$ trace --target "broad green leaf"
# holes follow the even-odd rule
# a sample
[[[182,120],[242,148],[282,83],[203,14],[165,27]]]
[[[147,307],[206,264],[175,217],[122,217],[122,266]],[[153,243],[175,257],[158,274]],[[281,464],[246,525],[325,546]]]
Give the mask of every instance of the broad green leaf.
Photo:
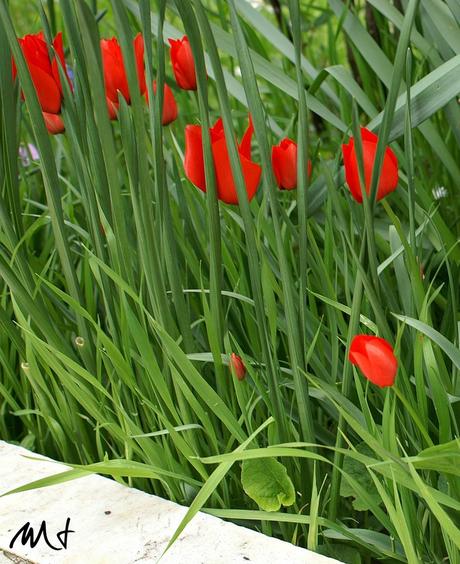
[[[366,467],[355,459],[350,457],[345,457],[343,468],[344,472],[354,479],[363,488],[367,495],[372,499],[373,503],[379,505],[381,500],[373,481]],[[344,497],[355,497],[352,503],[354,508],[358,511],[365,511],[372,508],[372,504],[369,503],[368,499],[361,496],[351,484],[349,480],[341,480],[340,494]],[[369,456],[373,456],[373,451],[365,443],[361,443],[355,448],[360,452]]]
[[[243,488],[247,495],[257,503],[262,510],[269,511],[278,511],[281,506],[291,506],[295,501],[295,491],[294,486],[287,473],[286,467],[273,458],[256,460],[244,460],[242,466],[241,480]]]

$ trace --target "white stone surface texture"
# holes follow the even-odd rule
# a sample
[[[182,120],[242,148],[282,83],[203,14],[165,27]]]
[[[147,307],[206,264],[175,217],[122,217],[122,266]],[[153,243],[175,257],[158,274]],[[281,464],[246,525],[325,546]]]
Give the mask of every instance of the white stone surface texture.
[[[187,509],[177,504],[123,485],[95,474],[61,484],[6,496],[0,498],[0,564],[24,563],[51,564],[133,564],[157,563]],[[186,528],[179,538],[161,560],[163,564],[338,564],[334,560],[203,513],[199,513]],[[16,446],[0,441],[0,495],[25,484],[66,470],[66,466]],[[28,521],[33,528],[36,536],[42,522],[46,520],[46,529],[51,545],[61,547],[55,535],[64,529],[67,517],[70,517],[70,529],[76,532],[68,534],[67,548],[56,551],[48,547],[42,536],[33,549],[28,542],[24,547],[19,537],[11,550],[9,545],[16,532]]]

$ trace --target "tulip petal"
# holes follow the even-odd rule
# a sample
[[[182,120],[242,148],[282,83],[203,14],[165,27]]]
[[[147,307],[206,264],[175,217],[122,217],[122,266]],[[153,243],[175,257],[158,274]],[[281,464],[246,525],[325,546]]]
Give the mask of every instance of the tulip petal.
[[[43,33],[41,31],[39,34],[31,35],[27,35],[18,40],[20,44],[27,63],[40,68],[45,73],[51,75],[52,73],[51,64],[49,56],[48,47],[44,39]]]
[[[289,138],[284,138],[279,144],[279,145],[272,148],[272,166],[279,189],[291,190],[297,188],[297,144]]]
[[[358,203],[362,203],[362,194],[360,185],[357,160],[354,149],[354,145],[351,142],[347,145],[342,145],[342,149],[345,172],[346,181],[353,197]]]
[[[391,349],[389,350],[378,341],[372,341],[366,344],[366,351],[369,359],[371,359],[371,370],[368,376],[369,380],[381,387],[384,387],[393,385],[397,369],[397,361]]]
[[[398,172],[397,159],[395,164],[396,155],[390,156],[391,149],[386,148],[377,191],[377,201],[381,200],[384,196],[396,189],[398,182]],[[376,143],[365,141],[363,144],[363,155],[365,176],[366,188],[368,194],[369,194],[376,153],[377,145]]]
[[[224,138],[225,136],[223,122],[222,118],[219,118],[216,122],[213,127],[210,128],[210,131],[211,143],[217,142],[219,140]]]
[[[17,69],[15,61],[13,57],[11,57],[12,76],[13,82],[14,82],[17,76]]]
[[[395,190],[398,184],[398,162],[396,157],[391,148],[386,147],[376,196],[377,202],[391,192]],[[353,197],[358,203],[362,203],[362,194],[359,179],[358,165],[353,137],[352,137],[348,145],[342,145],[342,149],[345,169],[346,180]],[[364,180],[366,188],[366,192],[369,194],[376,153],[378,138],[375,134],[365,128],[361,128],[364,175]]]
[[[197,88],[195,65],[191,48],[189,42],[188,37],[186,36],[179,40],[169,39],[171,47],[170,53],[172,66],[176,81],[179,87],[186,90],[196,90]]]
[[[185,150],[184,167],[187,178],[197,187],[201,190],[205,192],[206,188],[204,162],[202,136],[202,131],[201,126],[195,125],[188,125],[185,129]]]
[[[239,150],[240,154],[250,160],[251,158],[251,145],[252,137],[254,132],[254,128],[252,118],[249,113],[249,123],[239,146]]]
[[[372,364],[366,355],[356,352],[352,355],[350,352],[350,359],[353,358],[352,364],[357,365],[365,377],[373,383],[375,383],[372,376],[373,374],[373,366]]]
[[[45,72],[39,67],[29,63],[29,70],[42,110],[49,113],[56,114],[60,113],[61,105],[61,94],[58,86],[52,75]]]
[[[217,185],[218,198],[228,204],[238,204],[238,198],[234,181],[228,153],[228,150],[225,138],[222,138],[217,141],[212,141],[212,148],[213,160],[215,168],[215,173]]]
[[[51,65],[52,69],[52,74],[57,84],[62,95],[63,91],[59,73],[58,64],[58,57],[67,78],[71,90],[73,90],[72,84],[67,74],[66,66],[65,62],[63,45],[62,32],[59,32],[55,37],[53,43],[53,47],[56,55],[53,60]]]
[[[366,346],[367,342],[368,342],[376,337],[369,335],[365,335],[356,335],[353,339],[350,349],[350,354],[355,353],[365,354]]]
[[[168,84],[164,83],[163,103],[162,118],[162,124],[167,125],[172,122],[176,119],[178,114],[178,110],[175,98],[173,93],[171,89]],[[145,91],[145,97],[148,104],[149,101],[148,90]],[[156,80],[153,83],[153,90],[156,94]]]
[[[183,67],[176,63],[173,66],[173,70],[177,85],[184,90],[195,90],[197,89],[196,85],[196,81],[191,83],[189,79],[188,73],[184,71]]]
[[[218,199],[229,204],[238,204],[238,197],[233,177],[223,125],[222,119],[218,119],[210,131],[211,143]],[[202,137],[202,130],[200,126],[188,125],[185,131],[185,140],[186,144],[184,166],[187,178],[202,191],[206,191]],[[257,191],[261,175],[261,167],[240,153],[239,154],[248,200],[252,199]],[[247,131],[245,145],[247,151],[247,142],[250,138],[252,126],[251,121]]]
[[[364,335],[358,335],[354,337],[350,347],[349,358],[350,362],[358,366],[365,377],[375,384],[381,387],[391,386],[394,382],[398,367],[398,363],[391,346],[386,340],[379,337]]]
[[[134,51],[139,85],[141,96],[146,92],[146,80],[145,76],[144,55],[144,42],[142,34],[138,33],[135,38],[133,43],[134,47]]]
[[[398,163],[397,158],[391,148],[386,148],[378,189],[377,196],[378,201],[396,189],[399,180],[398,169]]]
[[[378,136],[367,128],[361,127],[361,137],[363,142],[368,141],[375,144],[378,143]]]
[[[218,198],[223,202],[234,205],[238,204],[238,197],[234,180],[227,147],[225,139],[222,139],[212,144],[213,160],[214,160],[218,194]],[[245,182],[248,201],[251,201],[257,191],[258,186],[261,174],[261,167],[240,154],[240,161]]]
[[[48,132],[52,134],[57,134],[61,133],[65,131],[65,126],[63,121],[60,115],[56,114],[43,112],[43,116]]]
[[[167,125],[176,120],[178,114],[178,110],[175,98],[173,92],[169,86],[166,83],[164,86],[164,96],[162,118],[162,124]]]
[[[260,165],[242,156],[241,157],[241,161],[242,169],[246,187],[246,190],[249,202],[251,201],[257,192],[259,185],[262,172],[262,169]]]
[[[103,66],[106,95],[113,103],[118,103],[118,92],[120,92],[129,104],[130,98],[128,84],[120,46],[115,38],[108,40],[104,39],[100,42]]]
[[[53,47],[56,53],[60,60],[63,67],[65,68],[65,62],[63,44],[62,32],[58,32],[55,37],[53,41]]]
[[[230,358],[230,367],[233,372],[238,380],[240,381],[244,380],[246,373],[246,368],[243,361],[240,356],[235,353],[231,353]]]

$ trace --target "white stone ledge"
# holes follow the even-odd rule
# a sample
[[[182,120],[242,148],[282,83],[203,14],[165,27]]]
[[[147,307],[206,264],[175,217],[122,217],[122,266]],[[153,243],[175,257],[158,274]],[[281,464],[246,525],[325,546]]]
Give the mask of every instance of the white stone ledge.
[[[108,564],[154,563],[158,560],[186,511],[184,507],[153,495],[128,488],[102,476],[92,475],[62,484],[0,498],[0,564],[31,562],[41,564]],[[300,564],[333,564],[337,561],[200,512],[186,528],[176,542],[161,560],[162,564]],[[0,441],[0,494],[27,483],[63,471],[68,468],[49,459],[43,461],[31,460],[24,456],[39,456],[24,449]],[[56,533],[64,528],[67,517],[71,518],[70,528],[76,532],[69,535],[67,549],[57,552],[48,547],[42,538],[35,548],[23,546],[19,540],[9,549],[10,542],[15,533],[28,521],[37,533],[42,521],[46,520],[48,533],[52,544],[56,544]]]

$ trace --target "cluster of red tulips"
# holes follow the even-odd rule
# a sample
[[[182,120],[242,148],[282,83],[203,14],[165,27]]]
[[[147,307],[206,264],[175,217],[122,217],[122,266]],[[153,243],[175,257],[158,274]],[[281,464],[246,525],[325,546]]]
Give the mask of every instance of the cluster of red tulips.
[[[58,67],[60,65],[72,89],[64,57],[62,34],[58,32],[51,47],[47,43],[42,32],[34,35],[27,35],[19,40],[40,104],[47,129],[52,134],[62,133],[65,128],[61,115],[63,89]],[[354,337],[348,357],[352,363],[357,365],[370,381],[382,387],[392,385],[397,371],[397,361],[391,347],[383,338],[362,335]],[[120,96],[130,105],[131,98],[122,51],[116,38],[101,40],[100,44],[108,115],[113,120],[117,118]],[[220,118],[209,131],[218,199],[228,204],[238,204],[238,197],[234,181],[222,120]],[[297,143],[286,137],[277,145],[272,148],[272,168],[278,187],[282,190],[294,190],[297,186]],[[187,125],[185,129],[185,152],[184,167],[187,178],[199,189],[206,192],[206,182],[203,151],[202,128],[198,125]],[[197,83],[193,53],[186,35],[181,40],[169,39],[171,62],[177,86],[183,90],[197,90]],[[251,143],[254,130],[250,115],[249,124],[238,146],[238,150],[248,201],[254,197],[259,185],[262,171],[261,166],[251,159]],[[342,147],[346,180],[352,196],[359,203],[363,202],[354,138]],[[381,174],[377,189],[377,201],[396,189],[398,182],[398,161],[392,150],[387,146],[384,156]],[[369,193],[378,139],[377,135],[362,127],[361,134],[365,190]],[[144,56],[144,43],[142,35],[138,33],[133,43],[139,90],[148,104],[148,90],[146,82]],[[166,125],[174,121],[178,114],[177,102],[171,89],[165,82],[162,113],[162,124]],[[230,363],[238,379],[244,379],[245,369],[241,359],[232,354]],[[13,81],[18,73],[13,59]],[[311,165],[309,161],[305,173],[311,175]],[[156,87],[155,81],[152,86],[155,93]]]

